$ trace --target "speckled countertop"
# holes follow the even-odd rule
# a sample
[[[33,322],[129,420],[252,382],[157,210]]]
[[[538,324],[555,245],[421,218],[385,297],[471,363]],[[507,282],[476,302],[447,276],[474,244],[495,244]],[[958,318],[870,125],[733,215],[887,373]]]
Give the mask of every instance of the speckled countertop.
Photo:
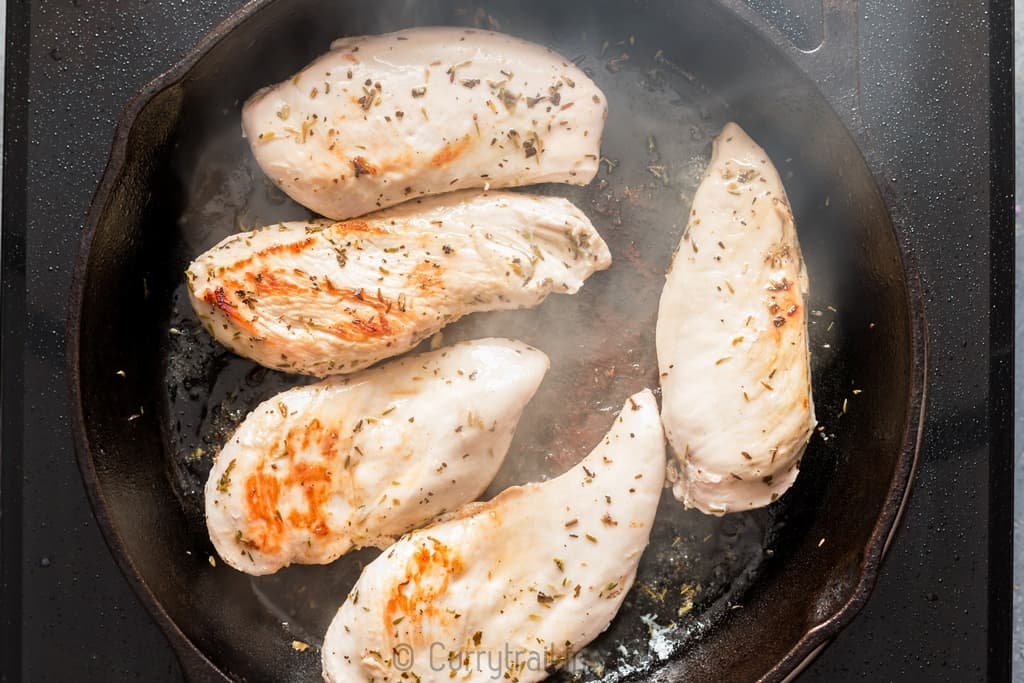
[[[1024,204],[1024,0],[1015,0],[1015,92],[1016,182],[1015,193],[1017,198],[1015,228],[1016,256],[1015,290],[1016,294],[1014,361],[1015,369],[1015,402],[1017,406],[1024,405],[1024,216],[1022,212]],[[1024,411],[1017,409],[1014,418],[1015,468],[1014,534],[1013,667],[1013,682],[1024,683],[1024,573],[1024,456]]]

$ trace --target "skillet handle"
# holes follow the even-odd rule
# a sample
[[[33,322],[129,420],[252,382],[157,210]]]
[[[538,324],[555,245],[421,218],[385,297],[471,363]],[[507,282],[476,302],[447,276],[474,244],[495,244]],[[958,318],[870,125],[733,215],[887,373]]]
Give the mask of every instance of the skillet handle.
[[[814,82],[836,111],[855,130],[862,129],[859,102],[860,80],[860,0],[820,0],[822,11],[822,41],[818,46],[808,49],[799,48],[777,28],[743,0],[718,0],[721,4],[755,27],[798,65]]]

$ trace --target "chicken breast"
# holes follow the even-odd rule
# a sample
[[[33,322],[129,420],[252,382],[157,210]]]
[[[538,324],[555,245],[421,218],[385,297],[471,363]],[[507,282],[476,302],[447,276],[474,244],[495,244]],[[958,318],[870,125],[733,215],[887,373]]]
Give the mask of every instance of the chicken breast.
[[[503,192],[461,192],[414,202],[356,220],[338,223],[320,222],[286,223],[230,237],[196,259],[187,272],[191,300],[196,312],[214,337],[238,354],[277,370],[322,376],[352,372],[408,350],[462,315],[477,311],[534,307],[551,292],[575,293],[590,274],[611,264],[608,248],[585,215],[565,199]]]
[[[730,122],[715,141],[711,163],[692,203],[688,226],[675,255],[661,298],[655,337],[663,395],[662,419],[679,468],[673,491],[685,505],[716,515],[768,505],[785,492],[797,477],[800,460],[815,424],[811,390],[805,299],[808,283],[792,214],[780,177],[765,153],[743,130]]]
[[[607,435],[587,457],[568,472],[547,482],[508,489],[487,503],[468,505],[449,519],[407,535],[367,566],[331,624],[322,649],[325,681],[340,683],[352,681],[537,681],[543,679],[604,630],[616,614],[634,580],[640,556],[647,544],[665,477],[664,439],[653,394],[646,390],[630,398]]]
[[[271,573],[292,563],[326,564],[353,548],[368,546],[386,547],[397,536],[480,496],[503,462],[522,410],[538,388],[549,366],[545,354],[515,340],[486,339],[406,358],[349,377],[332,379],[283,392],[259,405],[239,426],[217,458],[204,491],[209,535],[220,557],[237,570],[256,575]]]
[[[243,107],[243,127],[257,162],[269,178],[297,202],[322,215],[341,221],[414,198],[465,188],[499,188],[546,182],[588,183],[596,174],[607,104],[595,83],[570,61],[544,47],[505,35],[465,27],[415,28],[385,35],[350,37],[333,42],[331,49],[289,80],[256,93]]]

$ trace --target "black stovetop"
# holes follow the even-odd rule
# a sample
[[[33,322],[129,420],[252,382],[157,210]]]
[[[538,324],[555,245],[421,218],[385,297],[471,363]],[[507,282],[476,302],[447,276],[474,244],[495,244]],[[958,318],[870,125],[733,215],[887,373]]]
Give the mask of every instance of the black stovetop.
[[[896,228],[907,236],[922,275],[929,321],[931,358],[927,421],[917,482],[876,590],[865,610],[799,679],[803,682],[1009,680],[1011,507],[1012,249],[1011,7],[1009,1],[949,0],[862,0],[860,92],[846,114],[890,208]],[[2,267],[2,432],[0,509],[2,577],[1,681],[180,681],[174,656],[110,557],[86,500],[69,435],[64,355],[64,318],[71,271],[87,206],[101,174],[118,112],[142,85],[176,61],[243,0],[156,2],[124,0],[8,1]]]

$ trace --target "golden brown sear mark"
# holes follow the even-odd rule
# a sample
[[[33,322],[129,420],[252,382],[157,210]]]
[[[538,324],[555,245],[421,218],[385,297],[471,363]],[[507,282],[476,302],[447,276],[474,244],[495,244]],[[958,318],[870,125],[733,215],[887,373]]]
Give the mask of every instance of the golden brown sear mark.
[[[434,538],[428,538],[407,561],[403,577],[393,585],[384,610],[383,620],[385,634],[391,632],[396,624],[407,620],[418,631],[424,621],[442,622],[456,618],[436,604],[447,590],[451,579],[457,577],[465,568],[462,557],[453,549]]]
[[[280,494],[280,483],[277,477],[272,474],[263,472],[262,465],[259,470],[247,478],[245,486],[247,509],[248,528],[245,537],[247,543],[264,553],[272,554],[279,551],[284,533],[284,524],[278,509]]]
[[[430,161],[430,165],[439,167],[447,165],[459,157],[466,151],[470,144],[470,138],[466,136],[455,142],[447,144],[434,154]]]
[[[233,302],[225,287],[221,286],[212,291],[208,290],[203,294],[203,300],[214,306],[230,319],[236,324],[250,334],[255,334],[255,329],[249,320],[244,317]]]
[[[247,544],[264,553],[273,554],[280,550],[285,534],[285,522],[280,509],[281,487],[300,487],[307,503],[306,510],[292,509],[286,519],[292,529],[307,529],[315,535],[322,537],[329,533],[326,506],[332,492],[332,472],[326,465],[303,462],[295,463],[289,448],[290,465],[287,475],[282,479],[273,473],[266,471],[265,462],[247,479],[245,484],[248,528],[244,537]]]
[[[354,173],[356,178],[366,175],[374,176],[380,174],[380,169],[371,163],[363,156],[355,156],[352,161]]]

